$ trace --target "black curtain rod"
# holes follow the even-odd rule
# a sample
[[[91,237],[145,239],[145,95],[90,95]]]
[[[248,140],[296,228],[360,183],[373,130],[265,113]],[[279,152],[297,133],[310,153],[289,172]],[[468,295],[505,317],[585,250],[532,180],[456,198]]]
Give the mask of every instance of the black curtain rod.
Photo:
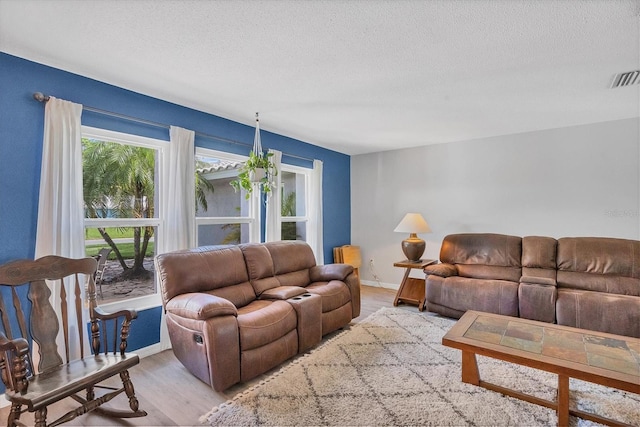
[[[100,109],[94,107],[83,105],[83,110],[85,110],[112,117],[146,125],[166,129],[170,129],[169,125],[122,114]],[[196,131],[194,135],[201,137],[221,142],[244,146],[250,148],[254,145],[222,137],[207,134]],[[34,99],[45,104],[51,97],[40,92],[36,92],[32,95]],[[302,160],[313,162],[313,160],[305,157],[284,153],[281,155]]]

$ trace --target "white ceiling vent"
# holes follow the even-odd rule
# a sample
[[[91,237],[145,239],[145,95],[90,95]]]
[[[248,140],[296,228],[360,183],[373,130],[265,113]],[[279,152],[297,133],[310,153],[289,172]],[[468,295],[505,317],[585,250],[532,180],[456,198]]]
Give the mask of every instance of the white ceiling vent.
[[[635,84],[640,84],[640,70],[632,71],[621,73],[616,74],[613,80],[612,88],[634,85]]]

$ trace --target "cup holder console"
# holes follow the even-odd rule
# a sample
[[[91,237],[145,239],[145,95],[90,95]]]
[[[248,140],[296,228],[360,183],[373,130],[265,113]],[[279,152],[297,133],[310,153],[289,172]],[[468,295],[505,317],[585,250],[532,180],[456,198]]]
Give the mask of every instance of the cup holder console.
[[[306,293],[295,295],[287,300],[295,310],[297,319],[298,340],[298,345],[299,353],[305,352],[319,343],[322,338],[322,299],[320,295],[304,292]]]

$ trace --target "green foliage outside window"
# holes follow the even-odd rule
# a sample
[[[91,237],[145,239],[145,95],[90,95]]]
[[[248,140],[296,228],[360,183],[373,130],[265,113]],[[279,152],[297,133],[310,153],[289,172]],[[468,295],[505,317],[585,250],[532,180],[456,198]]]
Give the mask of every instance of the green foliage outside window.
[[[110,142],[91,140],[82,138],[83,176],[83,192],[86,218],[154,218],[155,174],[156,151],[154,149]],[[122,278],[139,278],[152,277],[143,264],[145,256],[152,251],[150,240],[154,233],[154,226],[143,227],[127,227],[127,233],[131,233],[132,247],[124,251],[121,243],[116,243],[105,227],[98,227],[97,231],[112,250],[115,257],[123,269]],[[213,191],[213,185],[196,171],[196,203],[206,211],[206,191]],[[133,265],[127,265],[124,259],[133,259]]]
[[[296,216],[296,192],[291,192],[283,196],[282,200],[281,209],[281,217]],[[301,236],[297,234],[296,222],[282,222],[281,227],[281,240],[296,240]]]

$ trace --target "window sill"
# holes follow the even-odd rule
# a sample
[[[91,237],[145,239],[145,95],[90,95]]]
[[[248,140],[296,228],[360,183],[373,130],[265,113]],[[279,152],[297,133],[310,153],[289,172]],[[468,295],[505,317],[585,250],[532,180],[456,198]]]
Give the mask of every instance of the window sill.
[[[162,301],[159,294],[150,295],[133,298],[102,304],[97,305],[106,311],[112,312],[124,309],[134,309],[137,311],[142,311],[148,309],[157,307],[162,305]]]

